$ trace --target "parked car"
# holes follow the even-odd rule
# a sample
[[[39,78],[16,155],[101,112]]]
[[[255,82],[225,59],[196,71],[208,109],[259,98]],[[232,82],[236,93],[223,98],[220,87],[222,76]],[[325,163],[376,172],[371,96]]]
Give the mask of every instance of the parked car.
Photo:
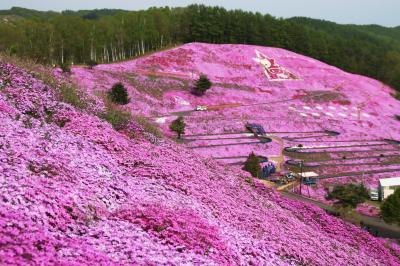
[[[369,191],[370,199],[374,201],[378,201],[379,199],[379,193],[377,189],[370,189]]]
[[[207,110],[207,106],[203,106],[199,105],[200,106],[197,106],[195,110],[198,111],[206,111]]]
[[[293,172],[290,172],[286,173],[285,177],[289,180],[292,181],[296,180],[296,176]]]

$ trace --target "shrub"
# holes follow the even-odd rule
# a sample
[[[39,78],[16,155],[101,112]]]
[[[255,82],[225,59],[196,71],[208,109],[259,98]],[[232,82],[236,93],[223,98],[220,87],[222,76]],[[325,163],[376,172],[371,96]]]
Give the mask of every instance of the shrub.
[[[89,69],[94,69],[92,68],[98,65],[98,63],[94,60],[89,60],[87,63],[87,65]]]
[[[170,126],[170,130],[176,132],[178,135],[178,139],[180,139],[182,134],[184,134],[186,125],[184,121],[183,117],[178,117],[177,119],[172,122]]]
[[[261,171],[260,159],[252,152],[248,157],[243,168],[243,170],[244,170],[250,173],[254,177],[258,177]]]
[[[63,73],[71,73],[71,68],[69,67],[71,67],[69,63],[63,62],[65,63],[62,63],[61,62],[60,67]]]
[[[117,83],[113,85],[113,86],[109,92],[110,93],[108,93],[111,100],[113,102],[117,104],[124,105],[129,103],[128,93],[126,89],[122,83]]]
[[[326,199],[331,200],[337,200],[337,204],[338,204],[344,207],[349,207],[356,208],[358,204],[362,203],[369,199],[369,195],[368,191],[364,185],[348,184],[344,185],[336,185],[333,190],[333,191],[328,194],[326,198]]]
[[[381,215],[385,222],[390,223],[395,223],[399,225],[400,225],[400,188],[397,188],[395,192],[386,199],[381,206]]]
[[[101,118],[109,122],[115,130],[120,130],[125,128],[129,123],[131,119],[131,115],[130,112],[125,111],[118,109],[116,106],[111,105],[107,106],[106,111],[105,113],[101,115]]]
[[[212,84],[211,82],[206,75],[200,75],[200,76],[196,83],[195,87],[193,91],[195,95],[200,95],[198,96],[204,95],[204,94],[207,90],[211,88]]]

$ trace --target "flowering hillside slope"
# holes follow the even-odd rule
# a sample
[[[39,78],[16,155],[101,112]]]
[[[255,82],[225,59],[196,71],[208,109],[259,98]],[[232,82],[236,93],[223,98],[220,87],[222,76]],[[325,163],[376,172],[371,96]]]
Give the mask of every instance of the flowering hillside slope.
[[[115,131],[109,124],[88,112],[84,112],[57,100],[57,88],[51,88],[25,70],[3,62],[0,69],[0,264],[9,265],[243,265],[400,265],[400,249],[396,244],[376,238],[359,228],[328,215],[318,208],[283,198],[246,174],[198,156],[191,150],[166,140],[151,144],[135,126],[130,127],[136,134]],[[131,90],[132,110],[135,102],[139,105],[157,101],[158,97]],[[74,69],[74,75],[81,72],[86,70]],[[85,84],[90,84],[89,76]]]
[[[322,176],[336,174],[335,179],[327,179],[319,183],[317,189],[309,194],[319,199],[324,197],[326,187],[333,183],[358,182],[377,189],[379,178],[400,175],[400,145],[386,140],[400,140],[400,122],[396,116],[400,115],[400,102],[393,97],[394,90],[378,81],[365,77],[348,73],[319,61],[279,48],[238,45],[217,45],[197,43],[192,43],[131,61],[98,66],[92,70],[85,67],[73,68],[73,79],[83,86],[89,93],[96,96],[108,90],[115,82],[122,81],[128,89],[132,101],[128,106],[131,112],[153,118],[169,135],[169,123],[179,115],[184,115],[186,123],[186,140],[195,153],[214,158],[223,163],[240,165],[251,151],[261,156],[266,156],[282,164],[282,142],[285,147],[302,146],[301,153],[293,153],[283,158],[299,157],[312,163],[316,160],[325,159],[324,163],[311,170]],[[248,135],[244,135],[246,122],[261,124],[274,139],[272,143],[262,143]],[[213,83],[213,87],[201,98],[189,93],[200,74],[206,74]],[[193,111],[198,105],[207,106],[207,111]],[[325,130],[334,131],[339,135],[325,134]]]

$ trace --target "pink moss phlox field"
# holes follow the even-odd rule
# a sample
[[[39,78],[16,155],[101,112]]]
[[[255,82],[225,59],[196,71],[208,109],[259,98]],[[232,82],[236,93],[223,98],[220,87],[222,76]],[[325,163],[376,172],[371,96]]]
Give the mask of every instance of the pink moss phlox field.
[[[182,252],[187,249],[199,254],[207,254],[213,258],[214,250],[218,250],[218,254],[225,254],[222,256],[214,258],[219,264],[231,264],[239,259],[234,254],[229,252],[224,243],[220,238],[217,228],[212,226],[208,225],[206,221],[199,217],[194,213],[187,210],[171,209],[160,204],[141,207],[135,208],[131,205],[129,209],[119,211],[114,215],[115,219],[126,221],[139,225],[145,231],[163,240],[167,244],[171,244],[182,247],[180,249]]]
[[[361,144],[367,144],[367,140],[400,139],[399,123],[395,118],[400,109],[400,103],[392,97],[394,90],[378,81],[365,77],[348,73],[319,61],[280,48],[250,46],[246,45],[215,45],[199,43],[190,43],[173,49],[157,53],[130,61],[97,66],[94,71],[80,66],[73,69],[73,78],[89,91],[109,89],[112,83],[121,80],[126,84],[133,100],[129,107],[133,113],[138,113],[155,118],[167,136],[173,136],[169,130],[169,123],[176,118],[176,112],[193,110],[199,105],[209,106],[209,112],[193,112],[185,117],[187,135],[204,134],[239,133],[245,130],[244,126],[246,122],[259,123],[269,132],[280,138],[302,136],[293,132],[316,132],[326,130],[334,130],[341,134],[336,137],[317,137],[310,139],[285,140],[284,146],[308,145],[313,146],[338,145],[353,140]],[[276,142],[266,145],[243,144],[222,146],[221,144],[236,144],[242,140],[225,141],[219,135],[207,145],[221,145],[210,148],[198,148],[193,151],[206,157],[232,157],[245,155],[252,151],[263,156],[279,156],[279,147]],[[265,75],[263,67],[257,59],[257,50],[299,78],[294,80],[272,81]],[[326,166],[320,170],[319,174],[389,169],[391,166],[373,165],[364,165],[371,161],[359,159],[361,165],[345,166]],[[200,74],[206,74],[213,83],[213,87],[202,97],[195,96],[189,92]],[[377,188],[380,174],[366,175],[360,178],[341,178],[340,180],[353,180],[358,183],[363,183],[372,188]],[[370,147],[326,149],[325,151],[351,151],[362,156],[374,152],[377,147]],[[204,146],[205,142],[194,141],[188,144],[193,147]],[[340,153],[330,153],[331,159],[343,157]],[[373,153],[377,156],[389,154],[390,150]],[[380,148],[397,149],[387,145]],[[400,171],[390,173],[394,176],[399,175]],[[338,143],[328,143],[332,139]]]
[[[27,72],[12,65],[0,63],[0,204],[0,264],[19,265],[269,265],[400,265],[400,249],[396,244],[373,237],[369,233],[329,215],[317,208],[283,198],[262,184],[249,178],[247,174],[198,155],[194,151],[167,140],[155,145],[140,136],[141,128],[133,123],[130,127],[139,136],[132,138],[124,132],[117,132],[107,122],[57,100],[54,88],[50,88]],[[169,104],[149,105],[160,101],[129,85],[128,89],[132,92],[131,112],[155,113],[167,111]],[[189,49],[199,52],[206,63],[202,72],[223,60],[212,53],[208,54],[206,45],[195,44]],[[124,71],[146,59],[131,62],[97,67],[92,71],[94,76],[100,71]],[[185,60],[165,61],[161,66],[170,71],[169,67],[180,65],[176,71],[184,71],[189,61]],[[231,67],[241,67],[237,62],[244,59],[236,49],[237,56],[228,60]],[[88,70],[74,67],[73,76],[78,69],[83,82]],[[197,53],[177,51],[178,55],[195,56]],[[285,65],[288,70],[304,78],[297,70]],[[259,69],[248,61],[245,69]],[[237,47],[221,48],[226,54]],[[136,103],[148,108],[135,111]],[[81,86],[90,94],[93,87]],[[211,78],[225,75],[223,70]],[[196,129],[195,124],[190,124],[194,133]],[[137,96],[145,100],[139,103]],[[219,131],[215,125],[212,130]]]

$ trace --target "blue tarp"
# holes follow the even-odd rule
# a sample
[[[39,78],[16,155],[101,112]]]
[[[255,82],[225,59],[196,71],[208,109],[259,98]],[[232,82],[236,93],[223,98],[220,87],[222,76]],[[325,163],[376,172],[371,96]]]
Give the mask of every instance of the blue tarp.
[[[267,165],[262,168],[261,174],[261,178],[265,179],[269,177],[272,174],[276,172],[276,168],[274,164],[270,162]]]

